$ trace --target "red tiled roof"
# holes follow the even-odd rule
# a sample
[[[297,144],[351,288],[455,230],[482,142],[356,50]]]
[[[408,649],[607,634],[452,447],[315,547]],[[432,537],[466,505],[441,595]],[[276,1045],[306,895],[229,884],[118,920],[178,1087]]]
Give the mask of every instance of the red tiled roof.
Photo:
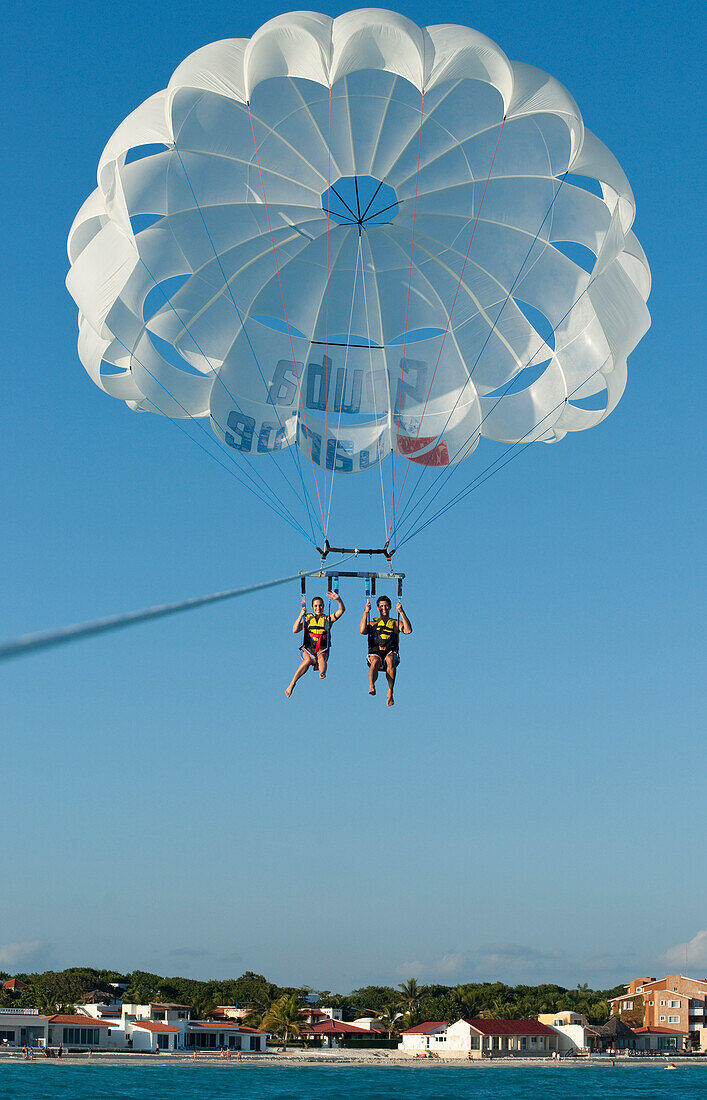
[[[151,1021],[143,1020],[141,1021],[134,1021],[132,1026],[147,1030],[151,1032],[179,1032],[181,1028],[159,1021]]]
[[[419,1024],[402,1032],[403,1035],[426,1034],[443,1027],[449,1026],[447,1021],[435,1021]]]
[[[478,1031],[486,1035],[543,1035],[556,1036],[557,1033],[550,1028],[536,1020],[526,1019],[487,1019],[465,1018],[465,1022]]]
[[[108,1027],[113,1026],[111,1022],[94,1018],[89,1016],[79,1015],[54,1014],[48,1017],[49,1022],[53,1024],[60,1024],[72,1026],[104,1026]]]
[[[2,988],[12,991],[25,989],[29,988],[28,985],[14,978],[12,978],[2,983]]]
[[[333,1020],[329,1019],[323,1022],[302,1029],[303,1034],[312,1035],[345,1034],[376,1035],[385,1034],[379,1029],[366,1029],[338,1020]]]

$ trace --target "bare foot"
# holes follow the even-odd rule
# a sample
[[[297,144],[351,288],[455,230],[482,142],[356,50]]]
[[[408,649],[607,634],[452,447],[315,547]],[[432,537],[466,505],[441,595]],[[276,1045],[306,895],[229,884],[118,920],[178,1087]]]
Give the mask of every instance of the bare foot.
[[[326,677],[326,672],[320,672],[319,677],[321,679],[327,678]]]
[[[394,701],[393,692],[389,689],[387,696],[387,706],[392,706],[394,705]]]
[[[376,691],[375,687],[370,687],[369,690],[368,694],[372,696],[376,696]]]
[[[291,696],[293,690],[292,686],[289,686],[289,687],[285,689],[285,693],[288,698]]]

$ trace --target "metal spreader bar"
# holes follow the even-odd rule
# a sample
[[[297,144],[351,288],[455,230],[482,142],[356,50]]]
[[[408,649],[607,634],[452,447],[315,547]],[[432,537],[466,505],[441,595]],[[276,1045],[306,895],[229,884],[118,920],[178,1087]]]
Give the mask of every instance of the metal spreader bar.
[[[323,567],[317,571],[300,572],[302,596],[306,596],[306,578],[326,578],[329,590],[338,593],[339,587],[338,582],[340,577],[359,578],[366,580],[366,596],[376,595],[376,580],[397,580],[397,593],[400,598],[403,593],[403,582],[406,575],[402,573],[392,572],[381,572],[328,570]]]
[[[325,539],[324,549],[318,546],[316,548],[324,561],[329,553],[333,553],[352,554],[358,556],[359,554],[376,555],[383,555],[389,562],[396,551],[390,549],[387,542],[382,548],[342,548],[332,547],[327,539]]]

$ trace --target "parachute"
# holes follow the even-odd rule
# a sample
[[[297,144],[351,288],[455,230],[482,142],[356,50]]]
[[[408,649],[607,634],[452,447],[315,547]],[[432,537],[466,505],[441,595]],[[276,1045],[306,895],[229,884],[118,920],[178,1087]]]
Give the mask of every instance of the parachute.
[[[167,84],[122,121],[100,156],[97,187],[82,206],[69,233],[67,286],[79,309],[78,356],[96,385],[133,408],[211,427],[221,450],[264,501],[287,518],[289,489],[304,507],[296,528],[316,543],[315,521],[326,540],[335,474],[368,472],[381,486],[387,549],[397,537],[401,497],[410,469],[445,479],[472,455],[482,438],[520,448],[597,425],[614,409],[625,388],[628,356],[649,327],[650,271],[632,228],[636,205],[628,181],[613,154],[587,129],[570,94],[553,76],[513,60],[481,33],[455,24],[422,28],[396,13],[365,8],[334,18],[308,11],[282,15],[264,24],[251,38],[215,42],[186,57]],[[420,529],[427,506],[407,512],[407,539]],[[274,490],[267,455],[290,488]],[[386,501],[382,464],[391,465],[390,501]]]

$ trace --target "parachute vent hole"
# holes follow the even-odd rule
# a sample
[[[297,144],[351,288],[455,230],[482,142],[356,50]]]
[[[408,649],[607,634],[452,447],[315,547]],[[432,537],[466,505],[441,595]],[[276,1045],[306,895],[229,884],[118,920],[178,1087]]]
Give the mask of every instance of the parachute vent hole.
[[[516,298],[512,298],[515,304],[532,327],[550,348],[555,349],[555,334],[553,326],[547,317],[536,307]]]
[[[189,278],[189,274],[180,274],[168,278],[154,285],[147,294],[143,303],[143,319],[146,323],[157,313],[163,309],[171,310],[169,303],[171,299],[182,287]]]
[[[169,151],[167,146],[161,143],[152,143],[134,147],[128,150],[125,157],[125,164],[127,165],[148,157],[156,155],[160,153]]]
[[[552,360],[546,360],[538,364],[532,364],[520,370],[518,374],[509,382],[488,393],[483,395],[485,399],[494,399],[517,394],[527,389],[541,377],[548,367]]]
[[[590,177],[568,173],[565,178],[565,183],[580,188],[597,197],[603,198],[603,193],[601,185],[597,179]]]
[[[398,210],[397,196],[393,188],[372,176],[352,176],[340,178],[321,194],[322,209],[331,219],[339,224],[367,229],[372,226],[388,224],[394,220]]]
[[[557,242],[553,241],[552,246],[578,266],[591,275],[596,262],[596,256],[594,252],[586,246],[577,242],[565,241]]]

